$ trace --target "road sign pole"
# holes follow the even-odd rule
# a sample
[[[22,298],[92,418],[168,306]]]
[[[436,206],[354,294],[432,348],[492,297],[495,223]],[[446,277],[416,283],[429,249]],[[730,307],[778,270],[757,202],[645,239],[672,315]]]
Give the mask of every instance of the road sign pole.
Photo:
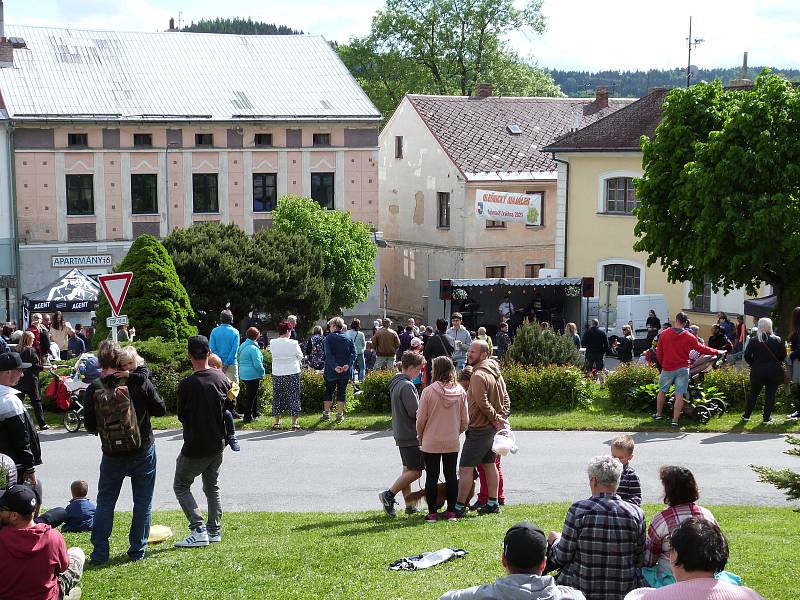
[[[111,329],[112,338],[113,342],[117,343],[118,341],[118,331],[116,326],[113,326],[109,329]]]

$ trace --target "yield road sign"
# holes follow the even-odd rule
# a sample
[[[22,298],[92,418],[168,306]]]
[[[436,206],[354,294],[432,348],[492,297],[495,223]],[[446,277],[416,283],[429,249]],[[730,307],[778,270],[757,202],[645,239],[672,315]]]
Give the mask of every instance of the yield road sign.
[[[106,320],[106,325],[110,328],[128,324],[128,319],[127,315],[117,315],[119,316],[108,317]]]
[[[98,280],[103,291],[111,307],[114,316],[119,315],[121,308],[123,304],[133,276],[132,272],[118,273],[99,275]]]

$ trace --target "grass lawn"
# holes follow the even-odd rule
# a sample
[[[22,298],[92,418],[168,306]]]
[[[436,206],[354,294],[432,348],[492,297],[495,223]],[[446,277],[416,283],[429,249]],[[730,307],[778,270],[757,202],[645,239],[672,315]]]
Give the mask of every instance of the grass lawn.
[[[512,426],[518,430],[582,430],[605,431],[666,431],[671,429],[668,421],[654,422],[649,413],[624,411],[610,403],[606,397],[598,397],[589,407],[572,410],[543,410],[532,412],[512,412]],[[776,409],[773,423],[766,425],[761,424],[760,413],[754,413],[754,417],[747,425],[740,421],[741,412],[733,410],[719,417],[715,417],[703,425],[684,417],[682,422],[684,431],[721,432],[800,433],[800,420],[786,421],[784,414]],[[334,421],[321,421],[319,413],[300,415],[301,428],[317,430],[337,429],[360,430],[387,430],[391,428],[391,417],[387,414],[367,414],[356,412],[347,415],[343,424],[337,426]],[[152,418],[153,427],[157,429],[180,429],[181,425],[175,415]],[[271,427],[273,420],[268,413],[255,422],[245,425],[238,421],[236,429],[263,429]],[[63,414],[46,412],[46,420],[52,426],[63,427]],[[282,419],[282,427],[288,428],[291,421],[287,416]]]
[[[504,514],[469,518],[456,523],[424,524],[420,515],[390,520],[381,513],[233,513],[224,515],[223,543],[204,548],[179,550],[172,547],[172,540],[150,549],[147,559],[133,564],[125,561],[130,513],[119,513],[111,543],[112,561],[101,569],[87,566],[82,583],[85,598],[143,599],[334,598],[383,599],[436,598],[446,590],[489,582],[502,575],[499,559],[503,534],[510,525],[526,518],[538,524],[546,531],[561,528],[567,504],[542,504],[506,507]],[[797,600],[795,563],[800,540],[800,514],[788,508],[736,507],[710,507],[729,539],[732,554],[727,567],[768,600]],[[398,558],[446,547],[467,549],[470,555],[420,572],[391,572],[387,566]],[[169,525],[178,537],[186,533],[186,521],[180,512],[155,512],[152,523]],[[79,545],[90,552],[89,534],[67,534],[68,545]],[[644,510],[650,516],[663,507],[649,504]]]

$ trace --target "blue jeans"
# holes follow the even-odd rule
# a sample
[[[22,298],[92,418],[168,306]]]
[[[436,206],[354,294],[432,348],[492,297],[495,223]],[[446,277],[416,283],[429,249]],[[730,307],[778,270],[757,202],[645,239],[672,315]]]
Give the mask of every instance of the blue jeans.
[[[365,362],[363,353],[358,353],[357,351],[354,367],[352,371],[353,373],[353,377],[358,376],[358,381],[363,382],[365,375],[366,370],[365,366]]]
[[[148,540],[151,518],[151,507],[156,474],[156,456],[155,445],[151,444],[149,448],[132,457],[116,457],[104,454],[101,460],[97,494],[97,506],[91,536],[93,548],[90,558],[91,562],[102,564],[109,560],[109,540],[113,527],[115,508],[124,479],[130,476],[133,499],[133,511],[129,537],[128,557],[135,560],[143,557]]]

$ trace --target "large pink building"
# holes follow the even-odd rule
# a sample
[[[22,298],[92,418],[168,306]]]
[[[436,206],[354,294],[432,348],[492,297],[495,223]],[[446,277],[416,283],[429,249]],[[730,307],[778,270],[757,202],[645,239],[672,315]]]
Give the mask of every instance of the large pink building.
[[[378,225],[377,157],[379,113],[324,39],[316,36],[246,36],[179,33],[126,33],[6,26],[7,43],[0,52],[0,92],[10,150],[1,168],[7,169],[11,186],[5,194],[12,232],[18,236],[17,294],[34,291],[77,265],[88,273],[104,273],[123,257],[133,239],[145,232],[162,238],[176,228],[202,221],[235,223],[250,233],[269,226],[276,200],[285,194],[310,195],[326,207],[350,211],[355,219]]]

